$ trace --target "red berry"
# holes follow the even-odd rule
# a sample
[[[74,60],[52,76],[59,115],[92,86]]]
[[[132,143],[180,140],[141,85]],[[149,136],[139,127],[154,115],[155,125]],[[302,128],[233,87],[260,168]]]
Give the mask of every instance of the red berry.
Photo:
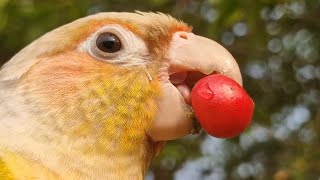
[[[192,90],[191,95],[191,100],[194,111],[197,118],[201,125],[207,133],[215,137],[224,138],[230,138],[238,135],[245,130],[245,129],[250,123],[253,115],[254,107],[254,103],[250,96],[246,92],[237,82],[231,79],[226,76],[218,74],[214,74],[205,77],[198,81]]]

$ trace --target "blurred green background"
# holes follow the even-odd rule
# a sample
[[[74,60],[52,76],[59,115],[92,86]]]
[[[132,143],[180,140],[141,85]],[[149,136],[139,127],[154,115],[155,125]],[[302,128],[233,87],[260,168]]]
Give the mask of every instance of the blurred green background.
[[[244,86],[253,98],[256,106],[253,122],[250,128],[238,138],[228,139],[219,139],[208,137],[205,133],[195,136],[190,136],[179,140],[168,142],[165,149],[154,161],[146,177],[147,180],[158,179],[194,180],[201,179],[213,180],[228,179],[275,179],[279,180],[292,179],[320,180],[320,0],[201,0],[151,0],[147,1],[137,0],[94,0],[90,1],[78,0],[0,0],[0,66],[23,47],[46,32],[66,23],[87,15],[102,11],[158,11],[167,13],[186,22],[194,27],[195,33],[214,39],[223,45],[234,55],[240,66],[244,81]]]

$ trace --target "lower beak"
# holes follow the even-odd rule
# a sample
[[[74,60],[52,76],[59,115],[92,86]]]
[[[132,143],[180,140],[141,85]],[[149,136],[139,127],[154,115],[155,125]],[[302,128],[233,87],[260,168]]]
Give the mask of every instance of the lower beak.
[[[168,72],[169,75],[182,72],[199,72],[206,75],[217,73],[225,75],[242,85],[242,79],[238,64],[229,52],[223,47],[214,41],[204,37],[198,36],[192,33],[179,31],[173,34],[170,48],[168,52],[167,58],[170,64]],[[164,94],[160,100],[159,105],[159,109],[157,117],[153,123],[149,135],[154,141],[177,139],[178,138],[190,134],[192,130],[192,125],[193,123],[190,114],[192,114],[191,108],[184,100],[185,93],[179,92],[178,88],[171,83],[163,83],[163,90]]]

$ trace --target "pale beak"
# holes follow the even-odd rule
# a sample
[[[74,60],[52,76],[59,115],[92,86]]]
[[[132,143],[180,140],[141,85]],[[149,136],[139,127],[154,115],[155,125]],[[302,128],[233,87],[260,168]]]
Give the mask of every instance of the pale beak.
[[[173,36],[170,51],[169,49],[170,68],[176,71],[198,71],[204,74],[210,75],[214,72],[228,76],[232,79],[236,81],[242,86],[242,79],[238,64],[233,57],[224,47],[212,40],[201,36],[198,36],[192,33],[182,32],[176,32]]]
[[[170,49],[169,49],[167,57],[170,65],[168,71],[169,75],[181,72],[192,72],[196,71],[208,75],[215,73],[224,74],[242,85],[242,79],[238,64],[229,52],[219,44],[212,40],[186,32],[176,32],[173,36]],[[190,106],[185,102],[186,96],[190,96],[190,89],[182,90],[168,81],[167,83],[163,83],[163,91],[164,93],[160,100],[158,114],[156,119],[153,124],[149,133],[150,137],[155,141],[176,139],[183,136],[190,134],[192,127],[192,121],[190,118]]]

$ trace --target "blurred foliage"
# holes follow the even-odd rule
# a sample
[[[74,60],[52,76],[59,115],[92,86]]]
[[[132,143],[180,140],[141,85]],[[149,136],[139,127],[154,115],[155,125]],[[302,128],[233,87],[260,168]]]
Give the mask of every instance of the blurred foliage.
[[[226,47],[238,61],[242,71],[245,87],[255,100],[256,107],[252,125],[247,131],[237,138],[222,140],[209,137],[203,133],[198,136],[192,136],[169,142],[159,157],[154,161],[146,179],[176,179],[180,180],[199,179],[320,179],[320,173],[320,4],[320,0],[261,0],[257,1],[241,0],[180,0],[176,1],[166,0],[151,0],[147,1],[137,0],[111,0],[107,1],[97,0],[88,1],[82,0],[0,0],[0,64],[2,64],[20,49],[49,30],[81,17],[101,11],[161,11],[183,20],[193,26],[195,33],[215,39]]]

